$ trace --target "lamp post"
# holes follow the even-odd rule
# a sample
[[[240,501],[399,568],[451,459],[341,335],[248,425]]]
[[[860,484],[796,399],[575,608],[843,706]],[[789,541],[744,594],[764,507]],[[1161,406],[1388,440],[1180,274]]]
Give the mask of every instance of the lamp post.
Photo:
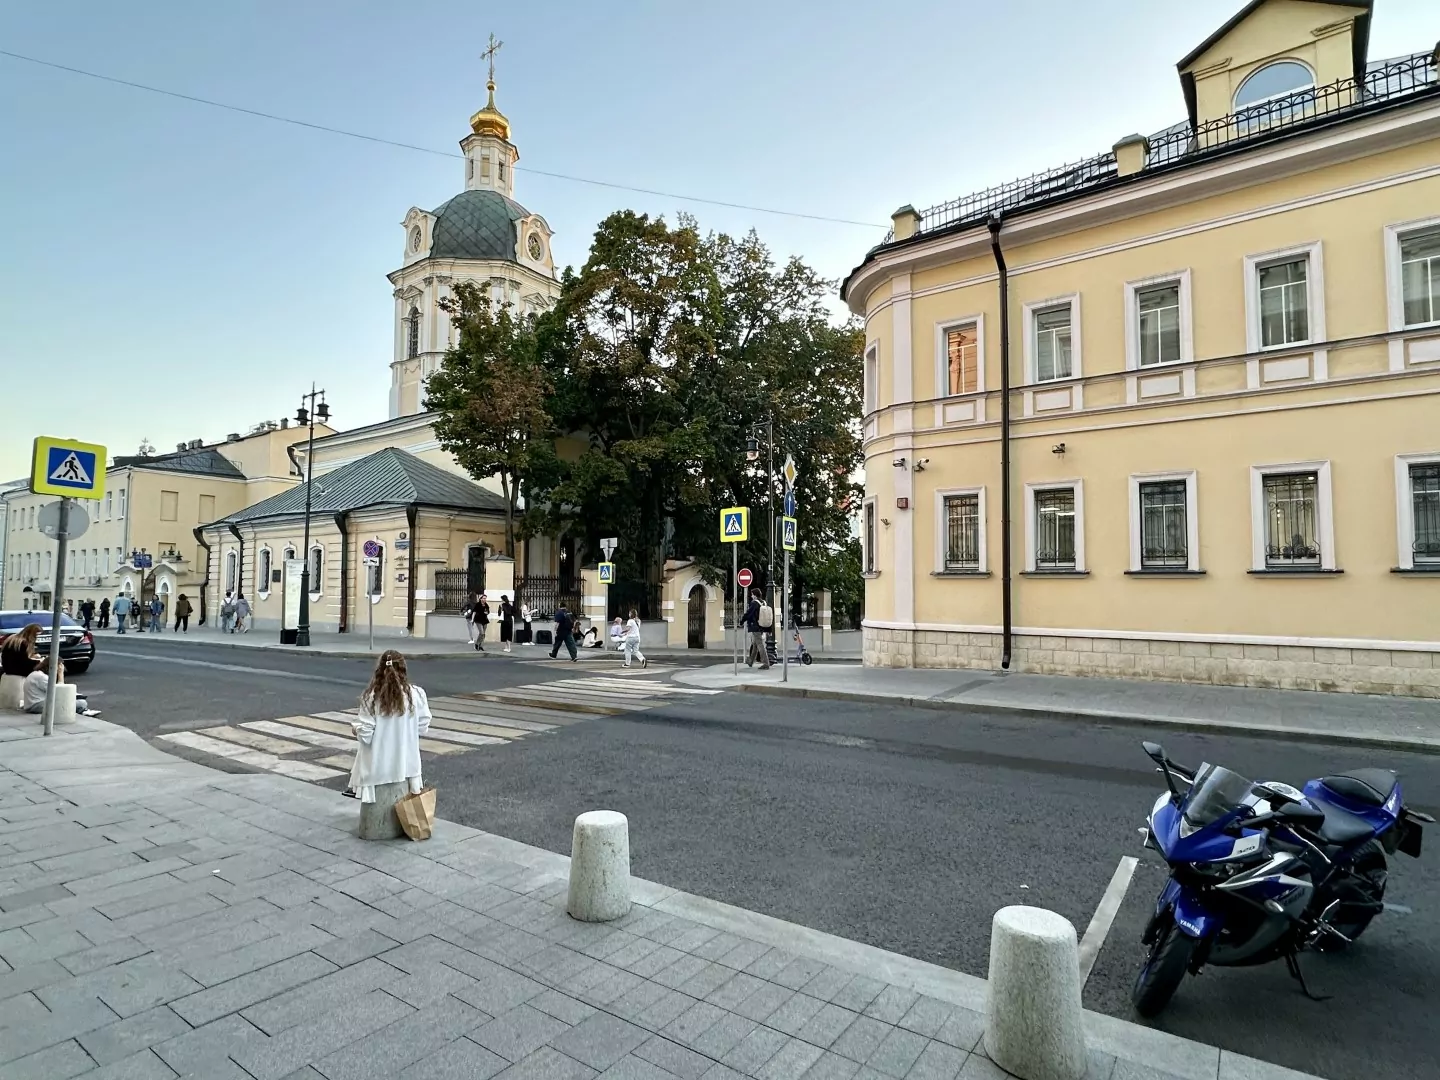
[[[327,422],[330,416],[330,411],[324,399],[325,391],[316,389],[313,383],[311,392],[302,396],[302,406],[297,410],[296,419],[301,426],[308,426],[309,430],[306,459],[303,558],[298,623],[295,643],[297,647],[310,647],[309,599],[310,591],[309,569],[310,565],[310,522],[312,501],[313,451],[315,421]]]
[[[774,592],[774,545],[775,535],[774,492],[775,465],[774,424],[773,414],[765,420],[764,424],[756,427],[747,440],[746,447],[747,462],[758,462],[760,455],[760,445],[757,433],[762,425],[764,429],[768,454],[768,465],[766,475],[767,502],[769,521],[769,541],[767,561],[767,594],[773,606]]]

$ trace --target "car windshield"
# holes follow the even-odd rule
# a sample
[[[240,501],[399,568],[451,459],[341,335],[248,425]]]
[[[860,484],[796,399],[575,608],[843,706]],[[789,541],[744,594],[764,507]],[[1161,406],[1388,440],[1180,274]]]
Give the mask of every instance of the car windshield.
[[[29,612],[8,612],[0,613],[0,634],[8,634],[21,629],[32,623],[39,624],[44,632],[49,632],[53,615],[49,612],[36,610]],[[68,615],[61,613],[61,627],[78,627],[78,623]]]
[[[1197,772],[1184,804],[1184,820],[1196,828],[1203,828],[1232,813],[1242,804],[1253,788],[1253,783],[1236,772],[1206,763]]]

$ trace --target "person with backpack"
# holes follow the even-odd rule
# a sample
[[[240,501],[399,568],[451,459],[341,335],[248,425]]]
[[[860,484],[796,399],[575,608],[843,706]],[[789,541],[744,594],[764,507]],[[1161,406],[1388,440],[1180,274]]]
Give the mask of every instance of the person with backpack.
[[[237,609],[232,591],[227,591],[220,610],[222,621],[222,632],[233,633]]]
[[[749,634],[750,642],[747,651],[746,667],[753,667],[757,657],[762,663],[762,670],[768,670],[771,665],[765,641],[766,632],[774,625],[773,609],[763,602],[761,590],[757,588],[751,591],[749,602],[742,620]]]
[[[574,620],[563,604],[557,606],[555,615],[554,642],[550,655],[550,659],[555,659],[562,644],[567,649],[571,662],[578,662],[578,652],[573,633],[574,627]]]

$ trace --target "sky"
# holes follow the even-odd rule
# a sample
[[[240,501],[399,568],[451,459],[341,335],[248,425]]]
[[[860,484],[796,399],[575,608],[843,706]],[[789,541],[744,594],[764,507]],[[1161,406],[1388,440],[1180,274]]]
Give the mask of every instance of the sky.
[[[246,0],[222,5],[180,0],[55,0],[0,6],[0,49],[102,75],[437,151],[403,149],[158,95],[0,55],[0,208],[0,374],[6,421],[0,429],[0,480],[25,475],[34,435],[82,438],[128,455],[146,438],[163,452],[196,437],[210,442],[294,412],[312,382],[324,389],[339,428],[385,420],[393,342],[390,272],[402,262],[404,215],[412,205],[431,210],[464,187],[458,143],[485,97],[482,49],[493,31],[504,43],[497,60],[498,101],[520,152],[515,197],[553,227],[556,263],[581,265],[596,224],[614,210],[695,215],[703,228],[736,233],[754,229],[779,257],[797,255],[837,281],[882,237],[897,206],[923,207],[1104,150],[1129,132],[1152,132],[1184,117],[1174,63],[1237,10],[1244,0],[1008,0],[901,0],[882,6],[830,0],[696,4],[546,0],[502,5],[358,0]],[[1429,50],[1440,36],[1440,8],[1431,0],[1376,0],[1371,57]],[[692,198],[840,220],[824,220],[707,204]]]

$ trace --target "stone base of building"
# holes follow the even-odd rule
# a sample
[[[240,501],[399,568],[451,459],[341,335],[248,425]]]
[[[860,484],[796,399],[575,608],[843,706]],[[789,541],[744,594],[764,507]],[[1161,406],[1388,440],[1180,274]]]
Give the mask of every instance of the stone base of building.
[[[1123,638],[1016,635],[1012,641],[1011,671],[1023,673],[1169,681],[1217,685],[1440,698],[1440,643],[1431,651],[1286,646]],[[996,670],[1001,664],[1001,636],[997,633],[890,629],[865,626],[863,633],[863,661],[865,666]]]

